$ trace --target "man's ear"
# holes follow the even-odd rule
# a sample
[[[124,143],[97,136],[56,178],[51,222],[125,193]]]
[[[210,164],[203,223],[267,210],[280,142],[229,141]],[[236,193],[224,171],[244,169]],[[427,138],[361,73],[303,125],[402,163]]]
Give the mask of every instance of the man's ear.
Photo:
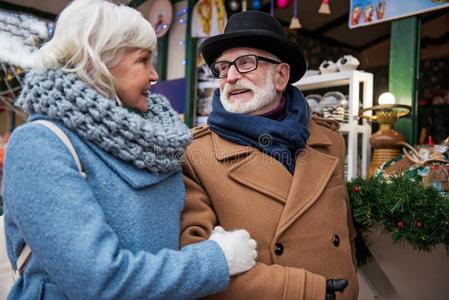
[[[275,70],[276,70],[274,82],[275,89],[279,92],[283,92],[285,89],[289,81],[290,73],[290,67],[289,65],[285,63],[280,63],[282,64],[277,65]]]

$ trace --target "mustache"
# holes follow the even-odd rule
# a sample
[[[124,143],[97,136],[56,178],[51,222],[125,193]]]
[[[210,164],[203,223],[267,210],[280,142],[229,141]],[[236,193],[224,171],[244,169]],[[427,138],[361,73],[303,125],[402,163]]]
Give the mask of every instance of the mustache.
[[[228,97],[231,90],[238,89],[244,89],[253,91],[256,89],[255,85],[251,82],[245,79],[240,79],[240,80],[236,82],[231,84],[229,83],[225,83],[223,91],[226,96]]]

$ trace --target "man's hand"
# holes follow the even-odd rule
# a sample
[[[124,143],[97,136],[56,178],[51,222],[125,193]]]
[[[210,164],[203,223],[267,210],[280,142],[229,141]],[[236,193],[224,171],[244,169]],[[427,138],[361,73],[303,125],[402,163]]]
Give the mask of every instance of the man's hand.
[[[348,283],[348,281],[343,279],[328,279],[330,280],[326,280],[326,293],[325,300],[335,300],[336,298],[335,292],[343,292],[346,287],[347,287]]]

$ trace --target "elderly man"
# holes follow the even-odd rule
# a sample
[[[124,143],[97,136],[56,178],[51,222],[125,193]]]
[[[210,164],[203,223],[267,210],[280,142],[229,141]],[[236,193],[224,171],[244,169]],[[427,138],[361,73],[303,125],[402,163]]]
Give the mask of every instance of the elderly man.
[[[220,225],[226,229],[245,228],[258,243],[258,262],[252,270],[233,279],[225,292],[211,297],[215,299],[267,299],[271,300],[332,299],[357,299],[358,291],[354,245],[355,231],[353,227],[344,177],[345,144],[335,122],[310,117],[310,110],[302,94],[290,84],[300,79],[306,71],[306,61],[301,50],[287,39],[278,21],[270,15],[255,10],[232,15],[223,34],[209,38],[202,44],[201,51],[214,76],[219,79],[220,85],[213,95],[213,110],[206,126],[195,130],[193,143],[187,148],[184,177],[187,193],[186,206],[183,214],[181,244],[187,244],[207,239],[215,226]]]

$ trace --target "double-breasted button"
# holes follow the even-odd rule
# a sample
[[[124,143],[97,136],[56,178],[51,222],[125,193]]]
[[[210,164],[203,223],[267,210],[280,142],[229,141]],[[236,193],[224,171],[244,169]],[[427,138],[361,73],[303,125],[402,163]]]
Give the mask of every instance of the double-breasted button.
[[[333,245],[336,247],[338,247],[340,243],[340,239],[338,235],[336,234],[335,234],[332,239]]]
[[[278,255],[282,255],[284,250],[284,246],[280,243],[276,243],[274,249],[275,254]]]

